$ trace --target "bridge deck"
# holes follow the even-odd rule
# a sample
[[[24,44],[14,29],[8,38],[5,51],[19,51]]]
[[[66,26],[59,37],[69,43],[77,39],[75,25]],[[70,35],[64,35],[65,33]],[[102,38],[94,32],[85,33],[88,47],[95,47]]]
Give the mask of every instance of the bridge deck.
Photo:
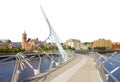
[[[103,82],[103,80],[102,80],[98,71],[95,66],[95,64],[92,58],[88,56],[82,55],[78,55],[76,59],[60,68],[46,76],[47,77],[38,80],[38,82]]]

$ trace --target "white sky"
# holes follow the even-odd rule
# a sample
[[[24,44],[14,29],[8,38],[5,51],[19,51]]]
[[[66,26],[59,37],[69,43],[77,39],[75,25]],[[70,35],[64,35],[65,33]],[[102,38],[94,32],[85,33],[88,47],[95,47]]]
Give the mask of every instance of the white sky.
[[[58,35],[61,39],[63,41],[67,40],[65,39],[73,38],[77,39],[79,38],[82,42],[89,41],[98,40],[96,39],[102,38],[109,39],[113,41],[114,42],[120,42],[120,30],[119,32],[120,24],[120,0],[0,0],[0,39],[9,39],[15,42],[16,41],[17,41],[21,42],[22,34],[24,31],[25,30],[29,38],[39,38],[39,40],[44,40],[49,34],[49,29],[46,22],[40,9],[40,3],[46,13],[51,24]]]

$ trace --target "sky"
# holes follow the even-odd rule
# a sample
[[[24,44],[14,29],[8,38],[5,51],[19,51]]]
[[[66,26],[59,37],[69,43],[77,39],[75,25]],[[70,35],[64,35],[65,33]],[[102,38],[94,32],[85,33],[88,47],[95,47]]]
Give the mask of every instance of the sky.
[[[81,40],[81,42],[90,42],[96,40],[100,38],[109,39],[113,41],[114,42],[120,42],[120,29],[119,31],[120,25],[120,0],[0,0],[0,39],[9,39],[14,42],[21,42],[22,40],[22,33],[25,31],[27,34],[28,38],[39,38],[39,40],[45,40],[49,34],[49,27],[48,27],[40,8],[40,4],[42,6],[53,28],[61,40],[64,42],[68,39],[72,38]]]

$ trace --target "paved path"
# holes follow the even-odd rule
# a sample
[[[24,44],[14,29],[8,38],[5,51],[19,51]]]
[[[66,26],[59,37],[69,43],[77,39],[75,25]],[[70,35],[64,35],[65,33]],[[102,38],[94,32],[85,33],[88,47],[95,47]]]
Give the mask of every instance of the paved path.
[[[77,63],[77,64],[70,68],[66,71],[64,72],[54,79],[49,82],[67,82],[79,69],[86,63],[87,59],[86,57],[82,56],[83,57],[81,61],[82,62]]]
[[[77,58],[68,64],[67,64],[64,66],[53,72],[48,75],[47,76],[45,80],[40,79],[38,82],[103,82],[101,78],[97,69],[96,68],[92,58],[88,56],[83,55],[79,55],[78,57],[77,55]]]

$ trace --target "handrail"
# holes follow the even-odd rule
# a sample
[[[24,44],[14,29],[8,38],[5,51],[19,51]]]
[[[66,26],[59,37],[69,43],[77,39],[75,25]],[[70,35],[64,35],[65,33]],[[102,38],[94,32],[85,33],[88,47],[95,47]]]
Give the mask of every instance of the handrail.
[[[95,53],[95,52],[91,54],[95,59],[96,60],[96,64],[97,64],[102,67],[102,69],[107,73],[105,74],[106,76],[107,81],[109,77],[116,82],[120,82],[113,74],[114,72],[120,69],[120,65],[119,65],[112,70],[110,71],[104,66],[106,62],[107,64],[108,60],[111,60],[119,64],[120,64],[120,61],[113,58],[111,57],[117,54],[116,53],[116,52],[111,55],[112,56],[106,57],[98,53]],[[101,61],[99,60],[104,59]]]
[[[17,82],[18,78],[18,74],[19,75],[17,71],[18,71],[19,65],[20,63],[18,59],[17,58],[16,56],[16,62],[13,73],[12,77],[11,82]]]

